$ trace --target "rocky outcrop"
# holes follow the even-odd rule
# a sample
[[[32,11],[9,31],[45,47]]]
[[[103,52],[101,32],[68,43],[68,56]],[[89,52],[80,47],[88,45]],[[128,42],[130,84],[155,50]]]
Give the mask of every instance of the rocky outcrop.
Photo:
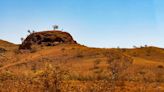
[[[47,46],[54,46],[60,44],[76,44],[76,40],[75,42],[72,37],[69,33],[60,31],[59,31],[54,30],[50,31],[37,32],[30,34],[23,42],[20,46],[19,49],[31,49],[32,47],[32,45],[36,45]]]
[[[7,51],[6,49],[2,48],[0,48],[0,53],[3,53]]]

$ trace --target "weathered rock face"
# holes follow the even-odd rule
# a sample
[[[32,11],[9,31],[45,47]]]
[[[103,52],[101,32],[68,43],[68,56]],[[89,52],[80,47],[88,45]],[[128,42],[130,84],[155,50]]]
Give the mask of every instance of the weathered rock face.
[[[77,44],[76,41],[74,41],[72,37],[69,33],[60,31],[59,31],[54,30],[50,31],[37,32],[30,34],[23,42],[20,46],[19,49],[31,49],[32,47],[32,45],[36,45],[47,46],[54,46],[60,44]]]
[[[5,48],[0,48],[0,53],[3,53],[7,51],[8,50],[3,49]]]

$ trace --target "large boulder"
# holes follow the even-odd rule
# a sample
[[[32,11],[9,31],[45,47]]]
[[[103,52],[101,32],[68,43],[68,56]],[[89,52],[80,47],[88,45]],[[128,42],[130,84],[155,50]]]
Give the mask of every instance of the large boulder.
[[[69,33],[60,31],[53,30],[51,31],[35,32],[30,34],[23,42],[20,46],[19,49],[31,49],[32,47],[32,45],[36,45],[47,46],[54,46],[60,44],[77,44],[76,41],[74,41],[72,37]]]

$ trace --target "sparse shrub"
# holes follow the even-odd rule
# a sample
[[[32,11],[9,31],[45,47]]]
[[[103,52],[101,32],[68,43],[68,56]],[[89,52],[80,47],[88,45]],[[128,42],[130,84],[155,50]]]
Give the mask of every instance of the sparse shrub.
[[[122,52],[126,52],[126,49],[121,49]]]
[[[39,73],[40,79],[42,82],[44,86],[44,90],[50,92],[61,92],[61,87],[62,81],[67,77],[65,77],[67,74],[67,72],[62,70],[61,69],[59,66],[53,66],[50,64],[46,64],[46,66],[44,70],[43,69],[43,73],[42,71],[40,75]]]
[[[99,69],[99,66],[98,65],[100,64],[100,60],[98,59],[94,61],[94,64],[93,69]]]
[[[14,51],[15,54],[20,54],[22,52],[20,50],[16,49]]]
[[[31,53],[33,53],[37,52],[37,47],[35,46],[33,46],[30,50]]]
[[[110,81],[112,85],[112,91],[115,91],[116,83],[118,81],[124,82],[123,81],[120,76],[132,63],[132,59],[128,57],[123,55],[117,54],[113,55],[115,54],[111,55],[109,53],[107,63],[109,64],[108,69],[111,74],[111,81]]]
[[[35,30],[33,30],[32,33],[35,33]]]
[[[118,47],[117,45],[117,49],[120,49],[119,45]]]
[[[156,79],[157,77],[156,81],[159,85],[161,81],[162,83],[164,81],[163,77],[164,79],[163,75],[164,67],[162,65],[158,65],[156,69]]]
[[[96,59],[94,62],[95,66],[96,65],[100,64],[100,61],[102,60]]]
[[[70,49],[74,50],[77,48],[73,47]]]
[[[137,52],[133,52],[133,56],[136,57],[138,56]]]
[[[139,48],[137,46],[133,46],[133,48]]]
[[[93,70],[94,72],[95,73],[99,75],[101,74],[103,70],[98,67]]]
[[[145,45],[145,48],[149,47],[147,46],[149,45]]]
[[[0,81],[8,80],[9,79],[13,79],[14,77],[13,73],[9,71],[6,71],[0,74]]]
[[[0,64],[0,67],[3,67],[3,64]]]
[[[76,54],[76,57],[81,58],[85,57],[84,56],[83,54],[79,52],[79,53]]]
[[[37,68],[36,69],[36,64],[34,64],[31,66],[31,70],[35,72],[36,72]]]
[[[61,51],[63,52],[67,49],[64,48],[62,48]]]

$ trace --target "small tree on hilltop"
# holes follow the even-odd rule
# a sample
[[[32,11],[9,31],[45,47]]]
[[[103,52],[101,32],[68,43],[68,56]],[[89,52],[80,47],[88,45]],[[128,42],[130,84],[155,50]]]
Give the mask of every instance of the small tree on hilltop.
[[[30,30],[26,31],[30,34],[31,34],[31,31]]]
[[[53,25],[53,29],[55,30],[59,29],[59,26],[57,25]]]
[[[32,33],[35,33],[35,30],[33,30]]]
[[[24,40],[23,36],[22,38],[21,36],[21,42],[25,41]]]

